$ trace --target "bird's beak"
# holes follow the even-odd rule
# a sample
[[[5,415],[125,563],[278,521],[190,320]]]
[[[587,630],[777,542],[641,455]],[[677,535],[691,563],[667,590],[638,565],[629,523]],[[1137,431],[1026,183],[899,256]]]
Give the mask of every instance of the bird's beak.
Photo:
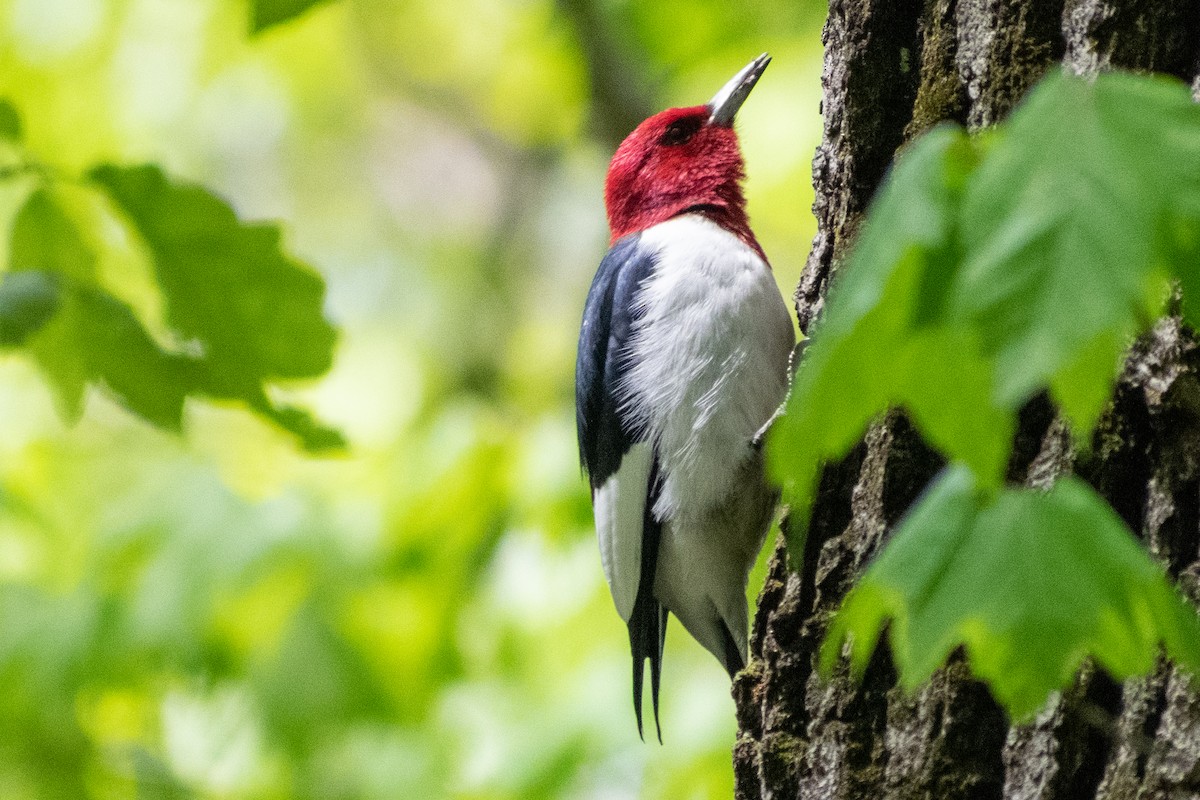
[[[732,125],[734,118],[770,61],[770,56],[764,53],[750,63],[725,84],[708,105],[711,110],[709,124],[728,127]]]

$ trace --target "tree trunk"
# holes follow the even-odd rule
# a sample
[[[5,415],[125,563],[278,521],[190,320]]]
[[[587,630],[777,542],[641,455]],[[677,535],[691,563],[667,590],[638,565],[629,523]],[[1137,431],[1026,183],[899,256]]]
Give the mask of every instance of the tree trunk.
[[[1200,798],[1200,699],[1167,661],[1151,676],[1119,684],[1089,667],[1030,724],[1013,726],[982,685],[970,678],[960,653],[913,697],[900,692],[886,647],[881,646],[860,684],[839,673],[825,680],[814,672],[816,653],[832,614],[908,506],[943,463],[921,442],[902,414],[893,413],[874,426],[847,459],[825,468],[799,572],[789,572],[781,545],[774,554],[752,632],[752,665],[734,684],[740,729],[734,755],[737,798]],[[1200,2],[1185,0],[832,0],[824,32],[824,137],[813,162],[818,232],[795,298],[801,325],[807,328],[822,308],[825,293],[898,146],[939,121],[952,119],[973,129],[1001,120],[1040,76],[1061,63],[1083,75],[1110,68],[1160,71],[1188,80],[1200,96]],[[1044,395],[1024,408],[1008,475],[1012,482],[1047,485],[1066,470],[1076,472],[1101,492],[1195,601],[1200,594],[1200,354],[1194,333],[1169,316],[1135,344],[1088,454],[1077,453],[1063,424]]]

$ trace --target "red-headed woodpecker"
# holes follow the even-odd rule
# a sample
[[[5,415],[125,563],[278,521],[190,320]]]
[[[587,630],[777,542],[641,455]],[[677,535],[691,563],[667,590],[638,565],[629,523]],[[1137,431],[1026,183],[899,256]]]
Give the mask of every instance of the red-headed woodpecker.
[[[778,493],[767,484],[756,437],[785,397],[788,362],[795,338],[789,315],[761,248],[749,226],[742,189],[744,167],[733,119],[770,60],[766,53],[737,73],[707,105],[666,110],[644,121],[620,145],[610,164],[604,191],[612,243],[597,272],[586,301],[579,344],[576,378],[577,427],[582,464],[589,477],[603,569],[619,615],[627,622],[633,659],[633,700],[640,734],[644,665],[649,658],[655,725],[667,614],[674,613],[689,633],[721,662],[731,677],[746,664],[748,632],[746,584],[772,517]]]

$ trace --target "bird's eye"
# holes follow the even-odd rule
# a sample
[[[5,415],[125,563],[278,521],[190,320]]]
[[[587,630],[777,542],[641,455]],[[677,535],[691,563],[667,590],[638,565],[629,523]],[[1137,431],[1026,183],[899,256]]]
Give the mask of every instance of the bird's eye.
[[[699,130],[700,124],[699,120],[693,119],[683,119],[671,123],[660,138],[660,144],[671,146],[686,144],[695,134]]]

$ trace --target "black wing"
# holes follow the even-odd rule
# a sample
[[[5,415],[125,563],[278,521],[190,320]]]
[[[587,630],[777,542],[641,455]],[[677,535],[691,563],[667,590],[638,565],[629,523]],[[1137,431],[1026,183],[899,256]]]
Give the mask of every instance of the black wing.
[[[606,254],[597,271],[586,301],[580,335],[576,372],[576,419],[581,462],[590,477],[592,488],[598,488],[619,468],[622,458],[632,445],[643,438],[629,421],[620,417],[617,393],[628,367],[627,347],[634,318],[634,298],[638,288],[653,270],[653,257],[639,246],[640,235],[633,234],[618,241]]]
[[[645,440],[645,432],[621,412],[618,393],[629,367],[627,347],[636,317],[635,294],[654,269],[653,255],[640,246],[640,235],[635,234],[620,239],[604,257],[595,276],[585,306],[579,344],[576,374],[577,430],[582,467],[587,471],[594,494],[617,470],[632,445]],[[637,595],[628,625],[633,664],[633,698],[639,731],[642,735],[642,694],[645,660],[650,659],[652,704],[661,743],[661,730],[658,725],[658,696],[667,612],[652,595],[661,527],[651,512],[658,493],[658,472],[656,464],[651,469],[642,528],[642,554]]]

